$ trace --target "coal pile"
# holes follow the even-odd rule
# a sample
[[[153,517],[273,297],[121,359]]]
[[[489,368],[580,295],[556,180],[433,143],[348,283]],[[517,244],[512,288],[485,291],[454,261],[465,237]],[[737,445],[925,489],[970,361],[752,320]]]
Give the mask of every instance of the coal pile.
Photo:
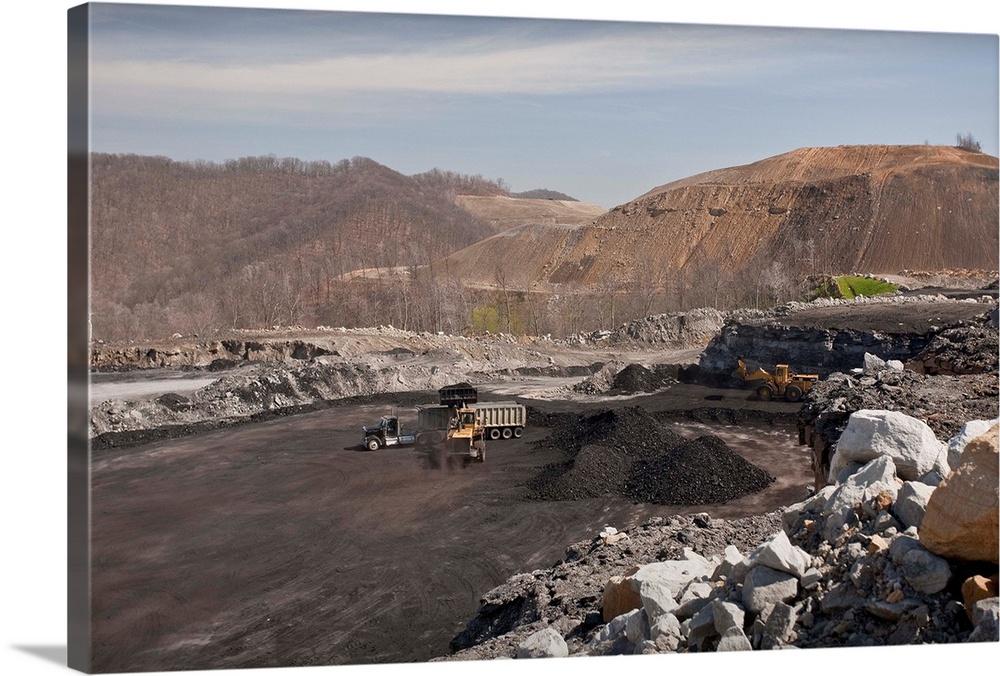
[[[697,439],[685,441],[650,460],[637,463],[625,488],[626,496],[636,501],[660,504],[689,505],[723,503],[740,496],[756,492],[763,489],[776,479],[735,453],[719,437],[704,436]]]
[[[543,443],[561,449],[567,456],[566,461],[548,466],[529,483],[530,497],[541,500],[568,500],[604,497],[618,497],[640,502],[660,504],[690,505],[723,503],[763,489],[774,481],[773,477],[744,459],[715,437],[707,436],[691,441],[677,435],[641,407],[630,407],[581,416],[558,425]]]
[[[659,371],[653,371],[639,364],[632,363],[626,366],[616,374],[611,384],[609,392],[613,394],[626,394],[644,392],[654,392],[676,382],[676,380]]]

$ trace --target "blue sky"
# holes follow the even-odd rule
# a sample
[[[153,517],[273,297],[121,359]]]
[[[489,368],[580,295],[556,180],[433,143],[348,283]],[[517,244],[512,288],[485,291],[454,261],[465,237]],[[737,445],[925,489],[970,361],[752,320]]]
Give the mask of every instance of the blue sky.
[[[314,160],[366,156],[408,175],[436,168],[503,179],[516,191],[546,187],[610,208],[661,184],[706,170],[750,162],[801,147],[849,144],[954,144],[957,133],[972,133],[988,153],[997,155],[997,35],[899,31],[681,24],[628,21],[451,16],[306,10],[95,4],[91,34],[92,148],[98,151],[163,155],[180,160],[221,160],[248,155],[272,154]],[[344,3],[317,3],[335,9]]]

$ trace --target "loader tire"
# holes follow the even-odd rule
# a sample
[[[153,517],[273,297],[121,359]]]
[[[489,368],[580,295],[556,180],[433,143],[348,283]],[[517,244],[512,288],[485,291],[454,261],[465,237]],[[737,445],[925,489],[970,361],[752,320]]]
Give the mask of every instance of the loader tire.
[[[795,385],[788,385],[785,391],[785,398],[790,402],[797,402],[801,400],[803,395],[803,391],[799,386]]]
[[[768,401],[772,400],[774,392],[770,386],[766,385],[762,385],[756,389],[756,394],[759,400],[764,401]]]

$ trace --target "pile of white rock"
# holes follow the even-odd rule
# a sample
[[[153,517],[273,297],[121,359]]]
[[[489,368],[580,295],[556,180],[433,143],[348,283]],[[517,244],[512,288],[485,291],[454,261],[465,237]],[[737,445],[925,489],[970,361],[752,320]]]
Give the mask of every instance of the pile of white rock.
[[[834,455],[830,484],[782,513],[783,529],[747,555],[730,545],[722,555],[708,559],[687,548],[679,560],[651,562],[607,581],[603,597],[603,621],[585,643],[569,643],[552,625],[532,634],[517,647],[517,657],[670,653],[848,646],[910,645],[1000,640],[997,587],[998,547],[998,422],[974,421],[948,443],[938,441],[923,422],[891,411],[859,411],[853,414]]]

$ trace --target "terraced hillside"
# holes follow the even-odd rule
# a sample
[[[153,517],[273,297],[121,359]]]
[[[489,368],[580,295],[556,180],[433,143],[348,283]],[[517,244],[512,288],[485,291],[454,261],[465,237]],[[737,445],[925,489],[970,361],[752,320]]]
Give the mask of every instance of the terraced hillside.
[[[813,274],[850,272],[894,273],[901,270],[994,269],[998,268],[998,158],[952,147],[874,145],[800,149],[750,164],[711,171],[660,186],[588,223],[566,226],[539,225],[502,233],[447,257],[447,267],[467,281],[493,284],[496,268],[518,269],[512,280],[523,287],[655,282],[668,285],[683,278],[689,283],[695,273],[716,277],[721,273],[751,285],[763,274],[793,278]]]

